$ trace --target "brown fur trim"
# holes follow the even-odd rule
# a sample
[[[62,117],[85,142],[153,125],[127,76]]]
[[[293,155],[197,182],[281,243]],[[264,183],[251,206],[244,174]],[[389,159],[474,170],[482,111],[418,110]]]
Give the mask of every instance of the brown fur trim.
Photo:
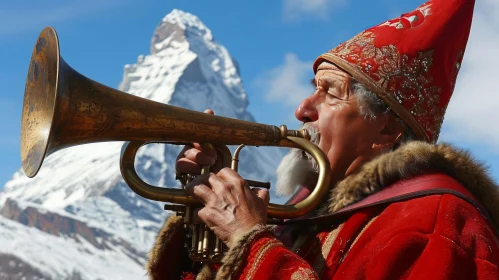
[[[182,242],[178,245],[179,241],[174,239],[183,238],[179,235],[184,235],[183,224],[183,217],[172,215],[167,220],[156,238],[155,243],[149,255],[149,259],[145,266],[150,279],[169,279],[173,274],[180,273],[175,271],[176,267],[172,258],[178,258],[178,253],[182,248]],[[178,248],[171,248],[173,247],[180,247]]]
[[[268,227],[261,227],[250,232],[240,238],[239,239],[235,246],[233,246],[225,256],[222,261],[222,265],[218,271],[215,279],[218,280],[234,279],[241,271],[240,271],[243,267],[244,263],[247,259],[252,242],[254,240],[262,234],[273,234]]]
[[[197,280],[210,280],[214,279],[215,275],[215,271],[213,269],[210,265],[205,264],[202,268],[200,272],[197,274],[196,279]]]
[[[392,184],[401,179],[407,179],[426,172],[443,172],[457,180],[473,194],[489,212],[497,228],[499,224],[499,188],[491,178],[483,164],[475,160],[468,151],[456,148],[449,144],[431,144],[419,141],[411,141],[401,146],[394,151],[380,156],[363,166],[358,173],[349,176],[338,184],[331,192],[327,211],[331,213],[356,202]]]

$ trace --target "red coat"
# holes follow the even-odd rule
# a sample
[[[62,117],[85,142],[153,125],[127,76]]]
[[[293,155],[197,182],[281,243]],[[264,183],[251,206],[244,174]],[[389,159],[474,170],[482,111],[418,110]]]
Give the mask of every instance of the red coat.
[[[321,230],[314,230],[315,223],[305,226],[280,228],[275,232],[267,230],[253,232],[240,240],[239,244],[230,250],[223,261],[223,265],[215,272],[206,268],[198,275],[199,279],[316,279],[499,279],[499,242],[495,230],[499,216],[499,209],[493,209],[499,201],[499,190],[480,165],[476,163],[465,153],[446,145],[433,145],[417,142],[406,145],[365,165],[359,173],[348,177],[331,191],[328,213],[333,213],[403,179],[416,177],[429,172],[444,172],[454,178],[470,191],[486,209],[491,217],[487,218],[470,202],[451,194],[436,194],[364,209],[356,211],[341,221],[321,222]],[[182,265],[179,260],[172,260],[171,256],[174,240],[171,226],[166,226],[160,234],[148,264],[149,274],[152,279],[170,279]]]

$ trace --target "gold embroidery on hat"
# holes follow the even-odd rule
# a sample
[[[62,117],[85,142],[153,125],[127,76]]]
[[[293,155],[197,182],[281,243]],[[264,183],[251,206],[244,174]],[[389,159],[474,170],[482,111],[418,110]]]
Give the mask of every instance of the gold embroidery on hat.
[[[330,52],[346,60],[352,62],[388,93],[412,115],[430,138],[431,139],[437,139],[439,134],[442,123],[445,110],[439,107],[441,92],[441,88],[437,86],[433,86],[433,77],[428,74],[433,63],[433,50],[418,52],[416,56],[410,58],[407,54],[401,55],[395,45],[387,45],[379,47],[374,45],[375,34],[370,31],[366,31],[359,34],[348,41],[341,44]]]

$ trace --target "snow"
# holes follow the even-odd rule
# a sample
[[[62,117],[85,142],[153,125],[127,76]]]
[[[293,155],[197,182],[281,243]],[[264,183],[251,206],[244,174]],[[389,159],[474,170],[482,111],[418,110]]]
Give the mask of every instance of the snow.
[[[143,265],[146,260],[146,255],[169,212],[163,210],[163,203],[143,199],[128,188],[122,179],[119,169],[121,142],[107,142],[76,146],[59,151],[47,157],[37,176],[31,179],[26,177],[20,168],[5,185],[0,195],[0,210],[8,199],[14,200],[21,209],[32,208],[42,215],[58,215],[84,224],[97,233],[96,240],[106,246],[97,246],[81,236],[61,234],[57,236],[0,216],[0,252],[14,255],[54,279],[68,278],[76,271],[85,279],[145,279]],[[178,10],[174,10],[163,18],[153,35],[150,54],[137,56],[137,62],[124,65],[124,75],[118,89],[145,98],[172,105],[199,111],[211,108],[219,115],[251,121],[255,120],[247,110],[248,100],[236,62],[225,48],[214,40],[211,31],[194,15]],[[149,144],[139,149],[135,164],[139,176],[150,184],[166,187],[178,187],[179,183],[175,179],[175,160],[181,148],[173,145]],[[275,181],[275,170],[283,153],[275,149],[248,147],[241,154],[240,172],[245,178],[266,181]]]
[[[84,279],[147,279],[144,274],[143,267],[139,264],[130,260],[128,256],[124,251],[117,247],[112,245],[109,250],[99,250],[89,243],[83,238],[72,239],[49,234],[34,228],[24,226],[16,222],[0,216],[0,254],[5,253],[13,254],[39,270],[44,274],[50,276],[54,279],[62,279],[67,277],[75,271],[80,272]]]

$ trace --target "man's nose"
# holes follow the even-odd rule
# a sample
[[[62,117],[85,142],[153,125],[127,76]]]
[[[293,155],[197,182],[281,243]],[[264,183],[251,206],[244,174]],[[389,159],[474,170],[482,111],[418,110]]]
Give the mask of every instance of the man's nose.
[[[311,96],[310,96],[301,102],[297,108],[295,112],[295,115],[298,120],[302,122],[313,122],[317,120],[319,116],[318,117],[318,112],[316,106],[316,94],[315,94]]]

